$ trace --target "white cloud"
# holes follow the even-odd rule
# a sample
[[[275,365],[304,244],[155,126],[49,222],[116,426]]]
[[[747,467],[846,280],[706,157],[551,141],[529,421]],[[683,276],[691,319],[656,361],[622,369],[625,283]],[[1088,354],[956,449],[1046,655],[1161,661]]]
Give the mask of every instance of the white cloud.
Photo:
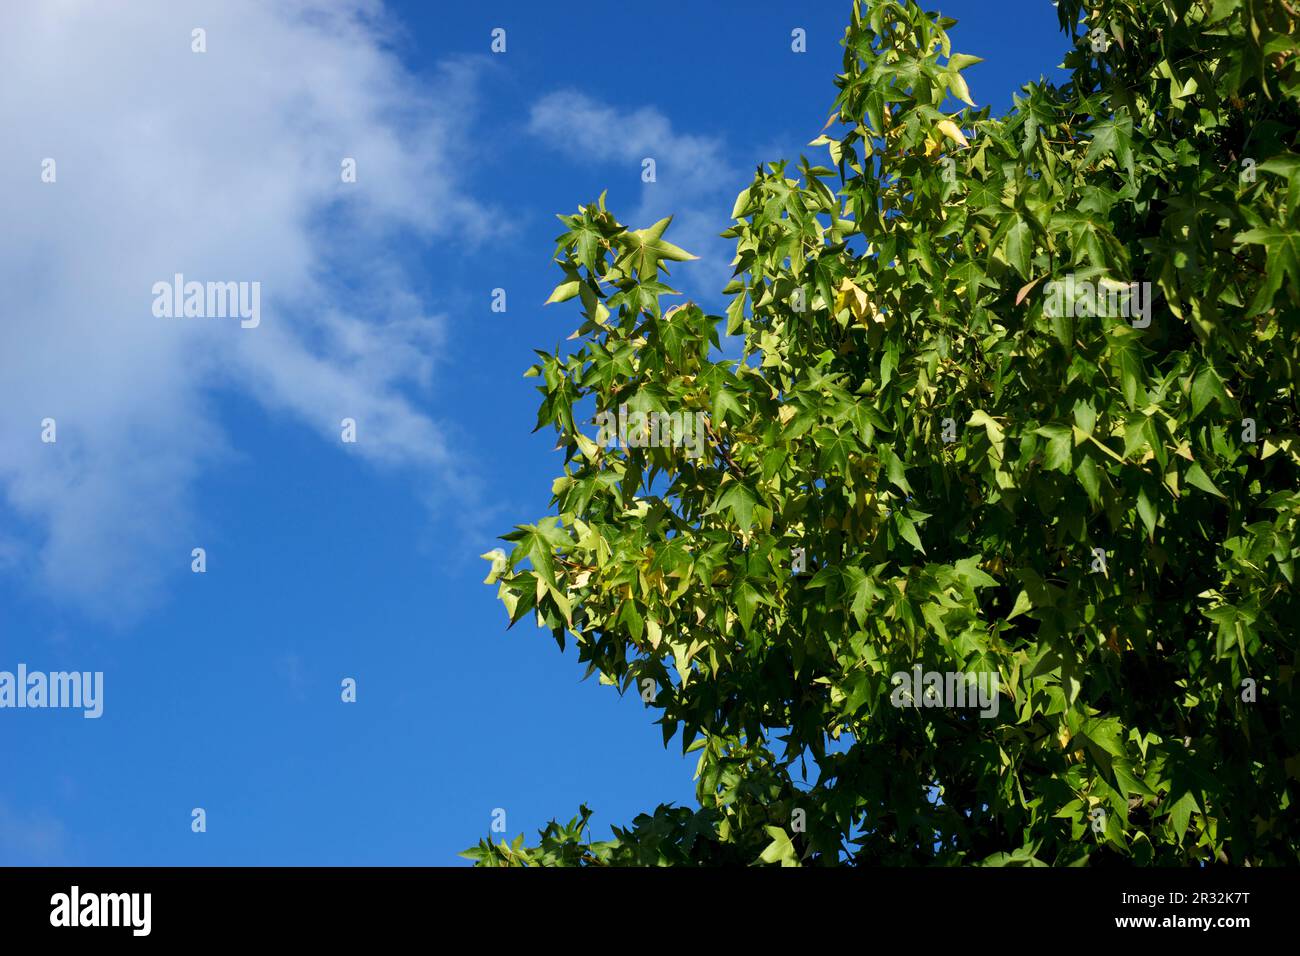
[[[701,257],[700,263],[684,264],[673,270],[674,288],[688,287],[692,295],[716,301],[730,276],[735,243],[717,236],[730,225],[729,215],[735,198],[751,177],[727,160],[725,141],[715,137],[676,132],[670,120],[652,106],[626,112],[594,100],[579,91],[564,90],[544,96],[532,107],[528,131],[575,160],[605,164],[618,163],[639,179],[644,158],[656,160],[656,182],[642,184],[639,207],[630,212],[618,208],[614,190],[610,200],[622,222],[637,229],[670,215],[675,218],[665,238]]]
[[[408,237],[482,241],[493,218],[466,194],[455,173],[483,61],[446,61],[432,80],[416,81],[395,56],[378,0],[228,1],[180,4],[159,0],[114,4],[51,1],[7,6],[0,35],[0,130],[0,205],[7,213],[0,248],[0,570],[18,565],[49,592],[103,614],[129,616],[152,601],[161,574],[187,558],[200,517],[190,496],[195,478],[238,446],[222,429],[216,397],[229,389],[338,443],[341,417],[358,420],[357,453],[381,465],[423,468],[467,495],[438,425],[417,402],[434,374],[444,319],[406,290],[414,284],[390,251]],[[151,286],[180,272],[190,280],[261,282],[261,326],[244,330],[232,319],[165,319],[153,317]],[[58,443],[40,443],[40,421],[57,419]],[[47,156],[57,162],[57,183],[41,183],[41,163]],[[341,183],[342,158],[357,159],[357,183]],[[191,29],[206,29],[207,53],[191,52]]]

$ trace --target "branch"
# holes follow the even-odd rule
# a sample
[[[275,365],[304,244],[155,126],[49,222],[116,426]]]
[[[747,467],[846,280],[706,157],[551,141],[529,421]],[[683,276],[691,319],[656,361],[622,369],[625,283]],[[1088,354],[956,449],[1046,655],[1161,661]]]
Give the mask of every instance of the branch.
[[[705,428],[711,441],[718,451],[724,461],[737,477],[744,478],[744,472],[731,457],[729,451],[721,442],[713,428],[711,422],[707,416],[704,419]]]

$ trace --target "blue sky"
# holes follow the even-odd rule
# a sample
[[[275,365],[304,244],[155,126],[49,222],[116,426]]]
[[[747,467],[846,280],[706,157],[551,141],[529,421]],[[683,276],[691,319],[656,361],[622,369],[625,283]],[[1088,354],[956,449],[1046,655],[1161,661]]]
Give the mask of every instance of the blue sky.
[[[521,372],[577,326],[569,305],[541,308],[558,275],[550,261],[558,214],[607,191],[614,213],[635,228],[678,212],[667,237],[703,257],[675,273],[678,286],[716,312],[730,254],[717,234],[756,163],[809,153],[834,98],[848,3],[703,2],[547,4],[148,2],[111,12],[98,4],[10,5],[1,13],[0,202],[8,213],[0,257],[0,669],[103,671],[104,715],[91,721],[70,710],[0,709],[0,865],[454,864],[503,808],[511,836],[593,807],[597,836],[662,802],[691,802],[693,761],[668,748],[638,699],[580,679],[577,657],[525,623],[509,633],[480,558],[510,526],[544,516],[559,462],[550,433],[532,434],[537,396]],[[976,102],[1004,112],[1021,83],[1053,72],[1066,46],[1049,0],[960,1],[939,6],[956,19],[952,48],[986,58],[965,73]],[[259,281],[262,323],[152,316],[150,286],[179,272],[199,281]],[[357,419],[357,443],[340,441],[341,418]],[[657,159],[657,183],[640,182],[644,156]],[[340,701],[342,678],[357,680],[357,703]],[[356,183],[341,183],[342,158],[356,158]],[[791,52],[791,30],[807,30],[807,53]],[[192,548],[206,549],[207,572],[191,573]],[[488,51],[495,27],[506,29],[506,53]],[[207,833],[191,832],[193,808],[207,811]],[[40,441],[44,418],[57,421],[57,442]],[[506,289],[507,312],[490,311],[495,288]],[[205,29],[206,52],[193,52],[193,28]],[[41,181],[44,159],[56,160],[55,182]]]

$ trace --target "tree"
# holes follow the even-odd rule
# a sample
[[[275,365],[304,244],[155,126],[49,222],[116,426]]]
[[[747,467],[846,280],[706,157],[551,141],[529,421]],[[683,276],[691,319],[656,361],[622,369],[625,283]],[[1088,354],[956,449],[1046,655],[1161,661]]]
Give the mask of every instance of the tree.
[[[1300,732],[1296,690],[1300,336],[1300,157],[1297,153],[1297,15],[1289,0],[1099,0],[1059,0],[1060,24],[1074,39],[1068,84],[1029,83],[1004,117],[974,107],[961,72],[978,58],[950,52],[950,21],[907,2],[854,0],[834,111],[821,138],[834,166],[762,166],[734,204],[735,273],[724,318],[690,303],[662,311],[669,266],[692,257],[663,238],[668,222],[627,230],[599,199],[566,216],[555,259],[565,275],[549,301],[578,300],[583,317],[573,352],[539,355],[540,426],[554,426],[567,458],[553,487],[555,514],[511,531],[489,574],[513,622],[532,615],[607,684],[650,696],[665,738],[699,753],[697,808],[660,807],[601,842],[587,842],[587,807],[567,826],[551,823],[535,847],[485,841],[465,854],[483,864],[868,864],[1295,863],[1300,845]],[[649,411],[701,413],[705,448],[694,458],[671,430],[647,441],[635,427]],[[990,674],[997,715],[955,703],[962,684],[909,677]],[[591,416],[625,408],[626,441],[589,438]],[[742,360],[721,359],[719,329],[744,338]]]

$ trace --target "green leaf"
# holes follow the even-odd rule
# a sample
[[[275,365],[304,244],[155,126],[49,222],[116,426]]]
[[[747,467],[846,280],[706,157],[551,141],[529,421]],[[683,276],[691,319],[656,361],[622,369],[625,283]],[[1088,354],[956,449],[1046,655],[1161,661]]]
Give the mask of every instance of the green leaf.
[[[912,521],[901,513],[895,515],[897,522],[899,531],[903,538],[911,544],[918,552],[925,553],[925,549],[922,545],[921,540]]]
[[[754,507],[759,503],[758,496],[745,484],[738,482],[731,482],[725,488],[715,506],[718,510],[726,509],[730,511],[732,517],[743,532],[752,528]]]
[[[958,72],[953,71],[947,74],[946,79],[950,90],[957,99],[970,105],[970,106],[976,106],[971,97],[966,81]]]
[[[881,596],[879,590],[866,572],[856,566],[847,566],[843,571],[846,593],[850,600],[850,609],[859,626],[865,625],[870,606]]]
[[[997,462],[1003,461],[1004,455],[1005,436],[1001,425],[983,410],[975,410],[966,424],[972,427],[983,427],[991,444]]]
[[[1049,425],[1035,429],[1036,433],[1048,438],[1044,451],[1044,467],[1049,470],[1067,473],[1071,470],[1073,442],[1071,428],[1059,425]]]
[[[581,282],[577,280],[569,280],[559,284],[555,288],[544,304],[548,305],[555,303],[563,302],[573,298],[578,295],[581,286]]]
[[[739,619],[745,632],[749,633],[756,609],[761,599],[759,592],[747,581],[742,581],[737,587],[735,597]]]
[[[730,217],[734,220],[740,219],[745,209],[749,202],[750,194],[750,189],[746,188],[739,193],[733,207]]]
[[[739,401],[731,391],[724,386],[720,386],[714,392],[712,398],[712,421],[719,423],[724,422],[728,416],[734,421],[745,421],[745,412]]]
[[[1100,484],[1100,473],[1092,457],[1085,455],[1075,470],[1075,474],[1080,484],[1084,489],[1090,499],[1096,504],[1101,505]]]
[[[1027,279],[1031,278],[1031,266],[1034,243],[1031,226],[1022,219],[1016,222],[1007,233],[1003,249],[1006,260],[1019,273],[1022,278]]]
[[[499,547],[479,556],[484,559],[491,561],[492,565],[488,575],[482,583],[489,584],[496,583],[508,567],[508,561],[504,551]]]
[[[946,68],[951,71],[959,71],[977,63],[984,62],[983,58],[967,54],[956,53],[952,55],[946,63]]]
[[[1266,278],[1248,307],[1249,314],[1258,314],[1270,306],[1276,294],[1288,280],[1292,291],[1300,287],[1300,228],[1267,227],[1248,230],[1236,236],[1236,243],[1257,244],[1265,247],[1264,265]]]
[[[1137,510],[1142,521],[1147,529],[1148,536],[1153,538],[1158,520],[1158,512],[1155,504],[1148,495],[1146,489],[1142,487],[1139,491],[1137,502]]]
[[[998,581],[979,568],[980,557],[975,555],[954,562],[953,567],[958,576],[968,583],[974,589],[998,586]]]
[[[1189,824],[1191,814],[1197,811],[1198,807],[1195,798],[1191,792],[1185,792],[1170,806],[1169,818],[1172,823],[1177,839],[1181,842],[1185,834]]]
[[[791,838],[782,828],[768,825],[764,827],[765,832],[773,839],[763,851],[759,858],[762,862],[770,864],[779,863],[784,867],[799,865],[797,854]]]
[[[1132,168],[1132,149],[1133,121],[1127,112],[1122,112],[1113,117],[1098,118],[1087,128],[1092,137],[1083,161],[1088,164],[1099,161],[1106,156],[1112,156],[1125,168]]]
[[[905,469],[901,460],[887,447],[881,447],[880,452],[882,461],[885,465],[888,480],[906,494],[912,494],[913,490],[906,480]]]
[[[1125,760],[1115,760],[1112,766],[1113,772],[1121,794],[1125,797],[1135,794],[1142,797],[1154,798],[1158,795],[1148,787],[1142,780],[1137,777],[1132,768]]]
[[[1205,366],[1197,375],[1193,382],[1191,391],[1193,410],[1193,417],[1199,415],[1209,402],[1216,399],[1221,403],[1221,407],[1227,410],[1230,406],[1230,401],[1221,381],[1213,368]]]
[[[671,216],[659,221],[647,229],[628,231],[616,239],[623,251],[618,261],[621,267],[634,271],[637,277],[643,280],[655,279],[660,261],[687,261],[699,258],[661,238],[671,220]]]
[[[1031,610],[1033,606],[1027,591],[1022,590],[1017,597],[1013,607],[1006,619],[1010,620],[1018,616]]]
[[[1198,463],[1193,462],[1185,473],[1185,478],[1188,483],[1204,491],[1221,498],[1226,497],[1213,483]]]
[[[1116,718],[1109,718],[1089,721],[1083,729],[1082,735],[1104,752],[1115,757],[1124,757],[1126,752],[1122,742],[1123,727]]]

